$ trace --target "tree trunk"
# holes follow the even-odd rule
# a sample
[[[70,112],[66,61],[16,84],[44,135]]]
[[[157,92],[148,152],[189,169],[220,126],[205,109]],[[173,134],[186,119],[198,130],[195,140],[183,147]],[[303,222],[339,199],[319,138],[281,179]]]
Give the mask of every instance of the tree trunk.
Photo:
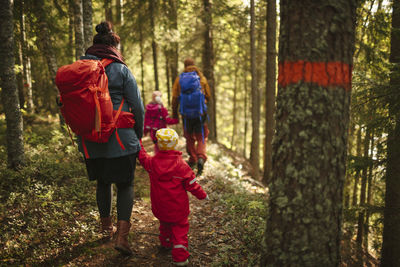
[[[203,56],[202,54],[203,71],[206,78],[210,87],[211,93],[211,99],[208,104],[208,108],[209,122],[208,127],[210,132],[208,138],[212,141],[217,141],[217,134],[216,111],[216,94],[215,90],[214,67],[214,56],[213,39],[212,26],[213,28],[212,19],[212,4],[210,0],[203,0],[204,14],[202,18],[205,27],[203,35],[204,35]]]
[[[20,106],[21,109],[25,109],[25,93],[23,79],[23,72],[21,68],[17,73],[16,75],[16,79],[17,89]],[[21,42],[17,42],[17,40],[15,40],[15,45],[17,46],[18,56],[15,57],[15,64],[18,66],[23,66],[22,44]],[[15,8],[14,11],[15,12],[16,12]]]
[[[75,59],[77,60],[82,56],[85,54],[84,43],[84,36],[83,19],[83,15],[82,0],[73,0],[74,13],[74,17],[75,41]]]
[[[104,12],[106,21],[108,21],[112,23],[114,22],[113,18],[112,5],[112,0],[104,0]]]
[[[170,56],[169,51],[166,47],[164,50],[165,59],[165,63],[166,79],[167,96],[168,100],[168,107],[170,107],[169,98],[170,100],[171,82],[170,65]]]
[[[115,23],[117,31],[117,32],[121,32],[124,26],[124,0],[116,0],[116,14]],[[122,38],[120,44],[120,50],[123,55],[124,52],[124,42],[125,38]]]
[[[69,0],[68,13],[69,24],[68,27],[68,50],[67,54],[72,63],[72,60],[73,62],[75,58],[74,55],[74,29],[75,25],[74,18],[74,7],[73,0]]]
[[[116,0],[116,14],[115,25],[117,25],[118,29],[120,29],[119,27],[122,25],[123,21],[123,0]]]
[[[271,172],[272,168],[272,137],[273,139],[275,120],[274,122],[275,104],[276,80],[276,29],[277,25],[276,20],[276,0],[268,0],[267,7],[267,50],[266,73],[266,101],[265,124],[265,137],[264,160],[264,169],[263,182],[266,186],[270,179]]]
[[[150,9],[150,13],[152,41],[153,64],[154,74],[155,86],[155,90],[159,91],[159,85],[158,72],[158,68],[157,59],[158,61],[157,52],[157,46],[155,34],[155,22],[156,10],[155,1],[151,0],[149,5]]]
[[[234,64],[236,65],[234,75],[234,88],[233,103],[233,107],[232,114],[233,112],[232,125],[232,129],[231,144],[230,149],[233,150],[234,143],[235,139],[235,135],[237,134],[236,121],[237,100],[237,94],[238,88],[237,84],[238,76],[238,68],[239,64]]]
[[[358,206],[357,205],[357,198],[358,186],[360,175],[360,170],[358,167],[356,170],[353,190],[352,205],[354,207]],[[357,132],[357,142],[356,146],[358,147],[356,149],[357,161],[360,157],[361,159],[361,141],[362,143],[361,136],[361,128],[359,128]]]
[[[259,100],[260,96],[259,89],[257,85],[257,77],[256,56],[255,23],[255,9],[254,0],[250,0],[250,15],[251,19],[250,28],[251,60],[251,78],[252,76],[251,85],[251,102],[252,132],[252,136],[250,156],[250,160],[252,165],[253,171],[253,175],[256,179],[259,178],[259,169],[260,159],[259,155],[260,147],[260,104]]]
[[[243,72],[244,80],[244,136],[243,153],[243,157],[246,158],[247,158],[247,141],[248,123],[248,94],[247,77],[246,79],[247,74],[247,70],[246,68]]]
[[[370,139],[370,151],[368,168],[367,181],[367,187],[366,206],[366,210],[364,226],[364,236],[363,240],[366,251],[369,251],[369,220],[371,212],[370,211],[371,202],[371,198],[373,183],[373,174],[372,176],[373,169],[373,165],[374,137],[375,132],[373,128],[372,131]]]
[[[13,22],[13,12],[12,1],[8,0],[1,0],[0,19],[0,36],[2,41],[0,43],[0,56],[2,60],[2,64],[0,64],[0,77],[1,97],[4,110],[7,128],[6,131],[7,157],[8,168],[17,169],[25,164],[23,133],[23,122],[20,110],[19,102],[16,84],[16,79],[14,69],[14,35],[13,31],[14,27]]]
[[[168,44],[168,48],[166,50],[166,58],[168,62],[167,71],[169,78],[169,84],[167,87],[168,106],[172,105],[171,104],[171,88],[173,84],[175,79],[178,75],[178,42],[174,40]],[[168,19],[167,22],[167,28],[170,33],[175,36],[178,32],[178,16],[177,12],[178,6],[178,0],[169,0],[165,2],[166,7],[165,8],[167,14],[166,15]]]
[[[143,103],[146,103],[145,97],[144,80],[144,48],[143,31],[141,25],[139,27],[140,49],[140,58],[141,74],[141,78],[142,96]]]
[[[390,78],[390,85],[389,114],[394,123],[389,130],[387,142],[387,157],[386,180],[385,205],[384,212],[384,224],[381,267],[400,266],[400,111],[397,104],[400,103],[399,91],[400,77],[399,65],[400,61],[400,50],[397,48],[400,47],[400,1],[393,1],[392,25],[391,36],[391,41],[390,62],[394,64]]]
[[[346,146],[348,130],[351,83],[352,60],[354,49],[354,37],[356,9],[356,1],[340,0],[327,0],[323,5],[318,1],[280,0],[281,21],[280,28],[279,67],[276,121],[276,130],[273,146],[273,168],[270,186],[266,230],[265,234],[266,246],[262,266],[338,266],[340,262],[340,246],[342,211],[342,200],[346,161]]]
[[[82,0],[83,14],[83,18],[84,46],[84,51],[85,53],[86,49],[92,45],[93,37],[93,31],[92,12],[93,14],[92,7],[92,0]]]
[[[179,56],[178,49],[179,45],[177,40],[176,42],[172,42],[172,50],[171,71],[171,75],[172,79],[171,80],[171,84],[175,83],[174,82],[174,78],[178,76],[178,64]],[[175,0],[169,0],[170,4],[171,15],[172,21],[172,30],[174,30],[177,34],[178,32],[178,13],[179,1]],[[170,95],[169,97],[169,102],[170,100]],[[167,103],[170,105],[170,102]]]
[[[350,194],[351,196],[352,174],[353,174],[351,170],[347,169],[346,172],[345,182],[344,189],[344,201],[343,205],[344,209],[346,209],[350,208]],[[351,121],[350,120],[349,129],[349,133],[347,149],[347,155],[352,155],[353,146],[355,133],[355,123]]]
[[[357,256],[358,266],[363,266],[363,243],[364,227],[365,215],[366,193],[367,180],[368,170],[368,166],[365,166],[362,170],[361,182],[360,197],[360,201],[359,206],[360,210],[358,215],[357,232],[356,240],[357,246]],[[368,160],[369,153],[370,135],[370,129],[367,127],[364,140],[363,158],[365,162]]]
[[[38,21],[38,26],[37,31],[39,34],[38,45],[41,49],[42,54],[46,60],[48,67],[49,72],[54,85],[54,89],[57,93],[58,91],[56,87],[54,81],[58,67],[57,64],[56,56],[53,48],[52,43],[50,31],[47,23],[46,12],[43,8],[44,4],[43,0],[36,0],[34,1],[36,13]]]
[[[31,64],[30,58],[28,54],[29,48],[28,43],[26,38],[26,34],[25,11],[25,5],[24,1],[21,1],[21,5],[20,24],[20,39],[22,51],[23,81],[24,90],[26,94],[26,105],[28,113],[34,113],[34,109],[33,96],[32,87]]]

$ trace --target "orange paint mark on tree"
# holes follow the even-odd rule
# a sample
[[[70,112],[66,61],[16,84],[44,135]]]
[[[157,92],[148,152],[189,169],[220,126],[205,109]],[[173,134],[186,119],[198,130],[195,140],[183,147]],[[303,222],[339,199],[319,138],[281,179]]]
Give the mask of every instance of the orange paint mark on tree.
[[[347,91],[351,91],[351,73],[352,69],[350,65],[342,62],[312,62],[298,61],[296,62],[287,62],[279,63],[279,69],[278,82],[281,87],[284,87],[290,84],[294,84],[302,81],[308,83],[313,83],[325,87],[343,87]]]

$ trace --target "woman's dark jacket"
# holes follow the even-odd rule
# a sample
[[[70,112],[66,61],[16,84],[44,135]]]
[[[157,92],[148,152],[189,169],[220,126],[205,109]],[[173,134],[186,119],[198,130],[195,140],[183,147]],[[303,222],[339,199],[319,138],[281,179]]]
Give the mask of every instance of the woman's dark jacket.
[[[84,140],[89,154],[90,159],[101,158],[116,158],[136,153],[141,150],[139,141],[142,137],[143,133],[144,111],[144,107],[136,81],[131,72],[126,65],[117,62],[113,62],[105,68],[108,79],[109,92],[115,110],[118,110],[123,97],[125,99],[122,111],[132,112],[134,114],[135,124],[134,128],[121,128],[117,129],[120,138],[126,150],[122,149],[116,138],[115,132],[113,133],[107,143],[97,143]],[[97,56],[87,55],[80,59],[90,59],[101,60]],[[83,152],[80,136],[78,139],[79,151]]]

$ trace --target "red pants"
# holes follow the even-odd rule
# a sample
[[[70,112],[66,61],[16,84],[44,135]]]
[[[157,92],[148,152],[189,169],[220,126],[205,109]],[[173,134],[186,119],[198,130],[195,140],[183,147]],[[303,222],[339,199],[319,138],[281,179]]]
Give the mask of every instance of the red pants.
[[[205,162],[207,160],[206,151],[206,144],[209,132],[207,124],[204,124],[204,143],[203,140],[203,136],[201,132],[199,133],[188,133],[185,129],[184,132],[184,136],[186,139],[186,148],[187,152],[189,155],[189,162],[193,163],[197,163],[198,158],[203,158]]]
[[[187,235],[189,230],[189,223],[187,217],[180,221],[172,223],[160,221],[160,228],[159,226],[160,233],[159,238],[162,246],[169,248],[172,247],[172,255],[173,261],[177,262],[181,262],[185,261],[190,255],[188,251],[188,239]]]

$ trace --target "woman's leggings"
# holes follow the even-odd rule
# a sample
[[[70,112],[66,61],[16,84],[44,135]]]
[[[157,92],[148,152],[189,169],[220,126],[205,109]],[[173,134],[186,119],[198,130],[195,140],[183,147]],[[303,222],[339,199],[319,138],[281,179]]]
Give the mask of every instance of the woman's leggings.
[[[118,220],[130,221],[133,205],[134,196],[133,185],[133,181],[128,183],[116,183],[117,191],[117,214]],[[96,195],[97,203],[101,219],[102,218],[111,216],[112,194],[112,184],[107,184],[97,181],[97,186]]]

